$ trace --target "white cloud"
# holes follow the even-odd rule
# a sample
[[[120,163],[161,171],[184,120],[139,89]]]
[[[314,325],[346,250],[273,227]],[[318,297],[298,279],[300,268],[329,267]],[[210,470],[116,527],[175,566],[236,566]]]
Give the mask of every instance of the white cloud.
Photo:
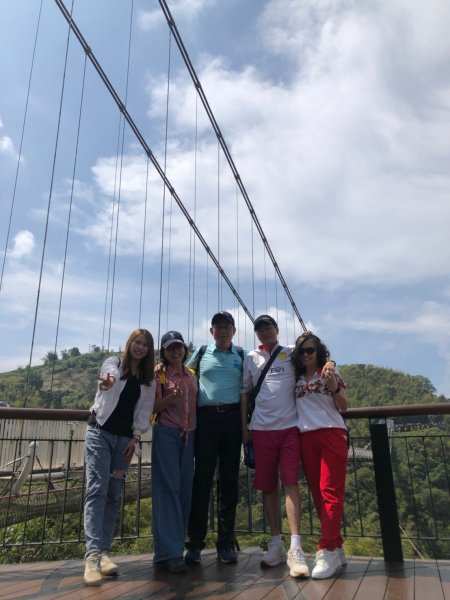
[[[214,4],[216,0],[174,0],[169,3],[169,8],[175,19],[191,19],[199,14],[204,9]],[[164,16],[159,6],[157,9],[146,11],[140,11],[138,18],[138,24],[141,30],[148,31],[160,25],[165,22]]]
[[[18,158],[18,154],[15,148],[15,146],[11,137],[7,135],[0,135],[0,154],[2,153],[16,159]],[[1,130],[4,126],[2,119],[0,117],[0,128]]]
[[[450,6],[442,0],[433,2],[433,9],[416,2],[412,8],[402,0],[382,5],[349,2],[274,0],[268,3],[259,27],[271,51],[292,57],[294,65],[288,82],[274,80],[250,66],[232,71],[219,59],[212,59],[200,69],[200,78],[238,166],[281,265],[289,279],[317,284],[343,283],[408,282],[447,275],[450,256],[448,237],[450,170],[447,158],[450,152],[450,77],[445,67],[450,57],[450,40],[443,31],[450,18]],[[195,102],[191,84],[184,74],[172,81],[171,136],[184,140],[194,128]],[[150,81],[150,116],[163,118],[164,82]],[[170,170],[176,185],[183,189],[183,174],[176,165]],[[204,148],[214,156],[214,143],[204,142]],[[201,170],[201,180],[213,178],[213,174]],[[398,31],[404,31],[400,53]],[[206,132],[205,120],[200,133]]]
[[[16,157],[17,156],[12,139],[8,136],[0,136],[0,152]]]
[[[450,306],[439,303],[435,301],[427,301],[422,304],[419,310],[405,318],[379,319],[346,319],[345,325],[357,330],[386,333],[391,334],[402,334],[420,336],[426,340],[435,342],[439,345],[443,344],[450,347],[448,336],[448,332],[450,329]]]
[[[425,5],[415,4],[412,9],[400,0],[385,5],[323,0],[300,3],[288,0],[270,0],[260,21],[260,32],[269,50],[292,59],[289,82],[273,78],[251,66],[230,70],[221,58],[203,58],[199,75],[283,272],[291,283],[307,283],[328,288],[345,284],[400,284],[447,276],[450,259],[447,224],[450,219],[450,169],[447,158],[450,153],[450,127],[447,116],[450,105],[450,76],[444,68],[450,58],[450,37],[441,35],[449,8],[443,0],[434,0],[432,15]],[[185,204],[193,206],[193,132],[195,121],[195,95],[190,81],[183,71],[172,79],[169,134],[168,175]],[[131,152],[124,157],[119,253],[139,254],[145,178],[145,160]],[[215,252],[216,248],[215,218],[217,190],[216,144],[204,115],[200,120],[198,159],[198,225]],[[229,272],[233,272],[235,243],[234,183],[222,157],[221,195],[222,235],[221,261]],[[112,196],[115,178],[114,157],[99,159],[93,169],[100,192]],[[186,222],[175,207],[173,222],[172,255],[175,261],[186,262]],[[110,207],[105,201],[98,212],[97,221],[83,231],[106,249]],[[148,86],[151,119],[164,119],[165,81],[152,79]],[[161,220],[161,183],[153,174],[150,180],[153,225]],[[249,218],[241,202],[239,232],[243,247],[249,243]],[[241,251],[243,276],[248,276],[251,252]],[[402,40],[402,53],[398,53],[397,27],[411,33]],[[159,241],[153,234],[147,250],[157,256]],[[256,274],[262,276],[262,253],[258,248]]]
[[[450,327],[450,306],[431,300],[424,302],[415,310],[406,315],[400,313],[387,318],[361,318],[357,319],[341,317],[341,325],[347,330],[353,330],[384,335],[384,340],[398,340],[399,336],[414,339],[418,348],[424,343],[433,346],[442,362],[442,376],[438,391],[450,397],[450,340],[448,334]]]
[[[13,242],[12,250],[10,251],[9,256],[12,258],[19,259],[31,255],[34,249],[35,245],[35,241],[34,236],[32,232],[28,230],[20,230],[15,236]]]

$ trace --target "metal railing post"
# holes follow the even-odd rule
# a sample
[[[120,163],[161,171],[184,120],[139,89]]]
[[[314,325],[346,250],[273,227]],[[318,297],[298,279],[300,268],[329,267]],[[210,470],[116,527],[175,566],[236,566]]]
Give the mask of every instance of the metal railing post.
[[[370,430],[376,486],[378,508],[383,547],[384,559],[387,562],[403,562],[403,555],[400,534],[399,522],[397,505],[389,444],[389,441],[386,421],[374,421],[370,420]]]

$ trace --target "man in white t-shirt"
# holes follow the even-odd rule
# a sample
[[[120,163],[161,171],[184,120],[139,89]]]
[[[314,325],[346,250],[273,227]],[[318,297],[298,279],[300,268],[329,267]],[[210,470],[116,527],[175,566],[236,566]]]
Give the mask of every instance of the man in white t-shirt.
[[[255,408],[248,426],[247,421],[248,394],[256,385],[265,365],[278,347],[278,327],[276,322],[270,315],[261,315],[254,321],[254,330],[261,344],[247,355],[244,362],[243,387],[241,398],[241,409],[244,442],[253,441],[256,468],[254,486],[263,492],[265,509],[272,536],[262,562],[262,566],[271,567],[286,561],[286,554],[281,537],[279,503],[279,479],[284,486],[286,499],[286,510],[291,536],[291,544],[287,559],[291,577],[308,577],[309,572],[301,545],[299,530],[300,517],[298,479],[300,464],[300,445],[295,398],[295,373],[290,357],[293,347],[283,347],[271,365],[263,381],[255,401]]]

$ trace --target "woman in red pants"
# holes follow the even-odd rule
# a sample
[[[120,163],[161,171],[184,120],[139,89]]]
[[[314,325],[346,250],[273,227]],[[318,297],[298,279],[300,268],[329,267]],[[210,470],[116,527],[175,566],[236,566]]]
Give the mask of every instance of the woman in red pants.
[[[338,573],[346,563],[342,546],[341,527],[344,501],[346,468],[348,451],[346,426],[340,413],[346,410],[345,384],[329,358],[328,350],[318,337],[309,331],[298,338],[292,357],[296,375],[296,399],[301,445],[301,458],[303,467],[321,523],[321,536],[312,575],[314,579],[325,579]]]

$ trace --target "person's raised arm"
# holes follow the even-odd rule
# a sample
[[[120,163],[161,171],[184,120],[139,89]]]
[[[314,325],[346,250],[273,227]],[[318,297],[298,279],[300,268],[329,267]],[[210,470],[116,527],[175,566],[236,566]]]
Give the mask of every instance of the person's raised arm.
[[[346,394],[344,388],[338,388],[337,393],[336,391],[333,395],[334,402],[336,407],[339,412],[346,412],[348,407],[348,403]]]

